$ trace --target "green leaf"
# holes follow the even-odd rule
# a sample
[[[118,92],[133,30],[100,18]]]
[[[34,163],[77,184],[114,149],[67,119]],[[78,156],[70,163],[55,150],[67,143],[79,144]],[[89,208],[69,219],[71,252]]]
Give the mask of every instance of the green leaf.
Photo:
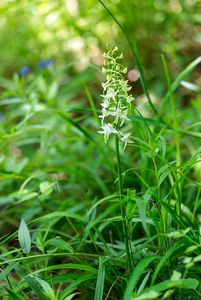
[[[150,270],[145,276],[142,281],[137,291],[137,294],[139,294],[143,291],[150,276],[151,272]]]
[[[174,245],[173,247],[169,249],[161,259],[156,268],[155,267],[155,271],[152,277],[152,281],[151,284],[153,285],[156,279],[158,274],[161,269],[166,263],[169,259],[170,262],[170,256],[177,250],[181,247],[183,246],[183,242],[182,244],[181,241],[180,241],[175,244]]]
[[[148,227],[146,221],[146,207],[147,203],[149,200],[151,196],[147,194],[143,196],[143,199],[139,198],[141,199],[136,198],[136,202],[138,207],[140,219],[141,219],[143,227],[147,235],[149,236],[149,232]]]
[[[47,196],[52,193],[53,189],[54,183],[49,183],[51,182],[43,181],[45,182],[40,183],[39,187],[41,194],[45,194]]]
[[[134,270],[129,279],[125,292],[124,296],[124,300],[130,300],[131,298],[132,292],[133,292],[135,288],[137,283],[141,277],[144,271],[150,263],[154,260],[158,258],[158,256],[150,256],[143,258],[137,265]]]
[[[13,300],[23,300],[24,298],[20,296],[20,295],[16,293],[12,290],[6,287],[5,288],[8,293],[10,298],[8,299]]]
[[[21,247],[24,254],[28,254],[30,252],[31,248],[31,239],[29,231],[27,226],[24,220],[22,218],[20,225],[18,233],[18,239],[20,244],[20,248]]]
[[[38,197],[38,193],[34,192],[31,193],[24,196],[17,202],[18,204],[29,200],[34,198]]]
[[[18,262],[14,262],[16,263],[12,263],[7,266],[4,270],[1,269],[0,277],[0,281],[4,280],[9,273],[14,269],[15,269],[16,265],[18,265]]]
[[[171,85],[171,89],[173,93],[177,88],[183,79],[194,69],[197,65],[201,63],[201,56],[200,56],[197,58],[192,62],[179,74]],[[160,108],[160,112],[161,112],[165,104],[168,100],[170,96],[170,91],[169,89],[162,103]]]
[[[47,241],[47,244],[49,244],[59,249],[61,249],[71,253],[75,252],[74,251],[73,249],[69,244],[59,237],[56,238],[52,239],[51,239]]]
[[[56,299],[55,293],[54,291],[46,281],[39,278],[36,278],[36,279],[39,283],[43,290],[45,295],[50,299],[52,300]]]
[[[42,268],[36,271],[32,272],[32,276],[34,274],[38,274],[42,272],[44,272],[56,270],[73,269],[86,271],[90,272],[95,273],[97,272],[95,268],[91,267],[90,265],[78,264],[68,263],[70,264],[64,264],[54,265]]]
[[[74,293],[70,295],[65,298],[64,300],[72,300],[77,294],[78,296],[78,293]]]
[[[83,282],[88,281],[90,281],[90,283],[93,279],[93,282],[95,277],[94,274],[87,274],[83,275],[79,274],[78,278],[76,279],[76,274],[73,274],[73,279],[75,279],[75,280],[72,281],[72,277],[70,280],[68,277],[69,275],[64,277],[66,277],[66,278],[64,282],[66,282],[64,283],[70,282],[70,284],[68,284],[67,288],[64,289],[60,295],[60,300],[66,299],[67,296],[71,297],[70,296],[70,295],[75,289],[77,290],[79,285]]]
[[[197,92],[201,92],[201,88],[198,86],[189,82],[185,81],[181,81],[181,85],[186,88],[192,91]]]
[[[36,293],[37,297],[38,300],[48,300],[47,296],[42,293],[41,287],[35,277],[29,274],[24,267],[22,267],[19,265],[16,266],[16,271],[22,276],[24,281],[26,281],[26,282],[31,289]]]
[[[189,278],[185,279],[171,280],[166,280],[149,288],[148,288],[140,295],[132,298],[132,300],[139,300],[154,299],[158,299],[157,297],[149,298],[148,297],[149,294],[152,293],[156,295],[166,290],[172,289],[173,288],[186,289],[190,289],[195,290],[199,284],[199,281],[195,279]],[[146,298],[145,296],[146,294]]]
[[[59,219],[63,218],[61,217],[66,217],[73,218],[79,221],[82,221],[83,219],[83,218],[77,215],[67,211],[55,211],[57,212],[50,213],[41,217],[37,217],[39,218],[33,220],[33,221],[30,222],[33,223],[39,223],[49,221],[47,222],[52,221],[53,221],[58,218]]]
[[[132,298],[129,299],[136,300],[147,300],[158,299],[159,293],[155,291],[151,291],[153,290],[149,291],[145,293],[142,294],[142,295]]]
[[[93,140],[92,136],[87,132],[89,131],[87,131],[77,123],[69,117],[67,113],[61,112],[57,113],[65,120],[73,126],[80,132],[88,139],[92,141],[93,141]]]
[[[100,257],[99,260],[99,266],[97,279],[96,286],[95,295],[94,300],[102,300],[103,298],[104,285],[105,275],[105,263],[106,259],[104,257]]]

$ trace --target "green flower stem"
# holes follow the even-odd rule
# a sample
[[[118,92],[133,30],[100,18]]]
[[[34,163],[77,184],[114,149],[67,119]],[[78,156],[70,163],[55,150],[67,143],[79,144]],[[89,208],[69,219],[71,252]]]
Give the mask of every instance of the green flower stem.
[[[127,229],[126,218],[126,213],[125,208],[122,202],[123,190],[122,175],[121,166],[121,162],[119,148],[119,138],[117,134],[115,139],[116,145],[117,164],[118,178],[119,191],[119,195],[121,203],[121,210],[122,220],[123,236],[126,248],[127,258],[128,267],[130,274],[132,271],[132,263],[131,254],[131,250],[129,246],[128,227]]]
[[[177,176],[178,188],[175,194],[176,200],[176,211],[178,216],[180,217],[181,215],[181,191],[180,176],[179,172],[180,170],[181,157],[180,144],[180,138],[179,123],[176,108],[174,96],[171,83],[168,67],[164,56],[162,56],[162,60],[165,74],[166,79],[168,88],[170,95],[170,103],[172,111],[173,119],[173,125],[175,136],[176,159],[176,165],[178,172],[177,171]]]

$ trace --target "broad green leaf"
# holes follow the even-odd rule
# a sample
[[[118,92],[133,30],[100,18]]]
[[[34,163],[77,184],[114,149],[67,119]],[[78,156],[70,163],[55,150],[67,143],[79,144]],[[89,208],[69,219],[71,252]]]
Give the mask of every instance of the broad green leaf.
[[[45,194],[47,196],[52,193],[53,189],[54,183],[50,183],[50,182],[45,181],[41,183],[40,184],[39,186],[41,194]]]
[[[172,281],[176,281],[180,279],[182,276],[183,275],[179,272],[175,270],[174,270],[172,275],[171,278]]]
[[[56,299],[55,293],[54,291],[49,284],[49,283],[46,282],[46,281],[39,278],[36,278],[37,282],[38,281],[44,292],[44,293],[49,299],[54,300]]]
[[[24,220],[22,218],[20,225],[18,233],[18,239],[20,244],[20,248],[21,247],[24,254],[28,254],[30,252],[31,248],[31,239],[29,231],[27,226]]]

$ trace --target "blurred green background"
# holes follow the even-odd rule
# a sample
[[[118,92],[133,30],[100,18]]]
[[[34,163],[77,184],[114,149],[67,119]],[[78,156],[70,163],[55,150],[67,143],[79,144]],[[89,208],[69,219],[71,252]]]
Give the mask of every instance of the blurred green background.
[[[89,63],[97,65],[102,64],[102,52],[106,49],[106,44],[117,45],[125,55],[129,69],[134,67],[134,61],[125,38],[117,25],[107,13],[98,0],[28,0],[1,0],[0,9],[0,56],[1,62],[0,75],[10,76],[25,65],[29,65],[33,71],[41,59],[51,58],[58,65],[75,62],[77,71],[86,68]],[[176,73],[198,56],[200,55],[201,34],[200,30],[201,20],[200,16],[201,8],[201,0],[115,0],[104,2],[123,26],[131,40],[136,40],[139,48],[139,54],[142,64],[146,70],[146,77],[154,82],[160,77],[162,72],[161,53],[165,54],[172,72]]]

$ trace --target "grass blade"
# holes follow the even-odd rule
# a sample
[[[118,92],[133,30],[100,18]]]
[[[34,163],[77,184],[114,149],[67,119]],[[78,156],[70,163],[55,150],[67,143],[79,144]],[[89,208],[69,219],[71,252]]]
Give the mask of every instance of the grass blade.
[[[96,286],[96,288],[94,300],[102,300],[103,298],[104,285],[105,275],[105,259],[104,257],[100,257],[99,260],[99,267],[97,279]]]
[[[176,78],[171,85],[171,91],[174,92],[177,88],[181,82],[197,65],[201,63],[201,56],[200,56],[197,58],[186,67]],[[171,96],[170,91],[168,91],[163,101],[159,110],[159,114],[161,114],[164,107],[170,96]]]
[[[129,279],[125,292],[123,300],[130,300],[131,298],[132,292],[133,292],[135,288],[137,283],[141,277],[143,273],[149,264],[153,261],[159,257],[157,256],[150,256],[146,257],[138,263],[138,264],[135,268]]]

